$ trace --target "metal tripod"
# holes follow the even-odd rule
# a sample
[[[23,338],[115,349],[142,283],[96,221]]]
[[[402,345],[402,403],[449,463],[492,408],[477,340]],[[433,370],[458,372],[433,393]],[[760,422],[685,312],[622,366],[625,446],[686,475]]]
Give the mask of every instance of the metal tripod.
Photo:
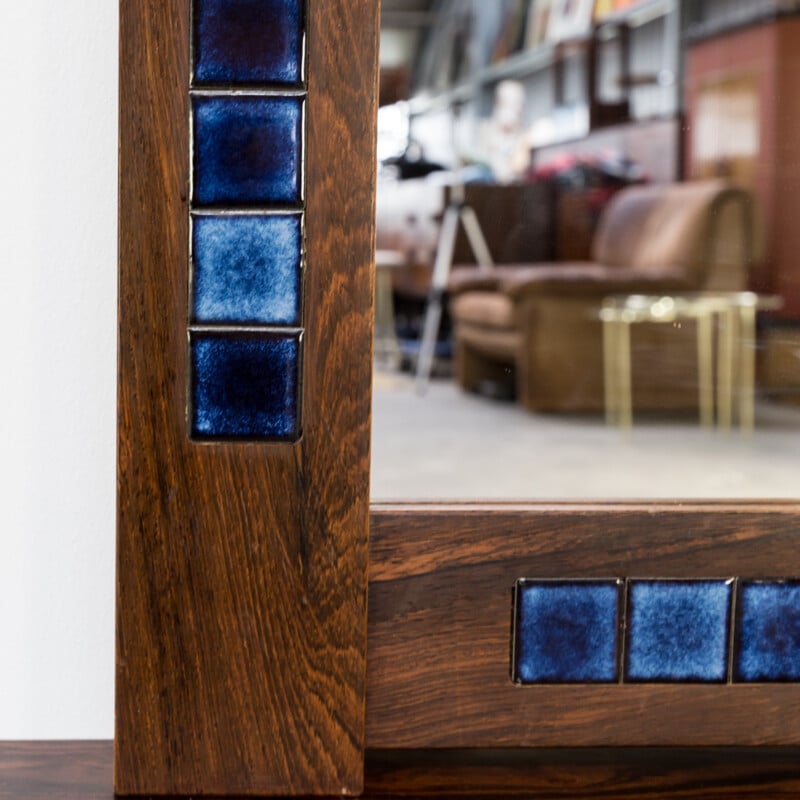
[[[424,393],[429,381],[441,319],[443,297],[451,270],[459,223],[463,226],[469,244],[480,270],[490,270],[494,264],[474,209],[465,203],[465,191],[462,183],[451,187],[450,198],[444,214],[438,240],[431,285],[426,310],[423,332],[416,367],[416,385],[418,393]]]

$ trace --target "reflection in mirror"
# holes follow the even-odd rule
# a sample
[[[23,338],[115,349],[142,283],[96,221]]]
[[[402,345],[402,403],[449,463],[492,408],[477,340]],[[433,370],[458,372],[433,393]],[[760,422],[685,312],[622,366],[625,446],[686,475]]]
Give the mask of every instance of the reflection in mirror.
[[[374,499],[796,498],[800,484],[800,223],[800,103],[795,103],[796,52],[800,51],[800,4],[763,0],[601,0],[565,4],[556,0],[383,0],[378,199],[372,493]]]

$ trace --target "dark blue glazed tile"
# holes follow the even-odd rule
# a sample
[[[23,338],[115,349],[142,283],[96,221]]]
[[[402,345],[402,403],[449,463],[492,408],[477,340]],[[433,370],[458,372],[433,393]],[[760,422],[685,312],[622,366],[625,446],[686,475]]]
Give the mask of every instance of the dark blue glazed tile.
[[[203,206],[223,205],[240,206],[277,203],[296,204],[301,201],[302,99],[294,97],[238,96],[201,96],[193,98],[194,120],[194,203]]]
[[[192,371],[191,394],[191,434],[198,439],[295,439],[298,434],[298,384],[300,353],[300,342],[297,336],[278,336],[269,334],[192,332],[191,337],[191,359]]]
[[[727,680],[732,581],[718,580],[699,581],[630,581],[628,597],[625,680],[644,682],[723,682]]]
[[[245,216],[215,215],[193,217],[193,318],[196,323],[229,322],[281,325],[298,325],[300,320],[301,219],[299,215],[261,215]]]
[[[618,678],[618,648],[621,589],[622,581],[540,581],[524,580],[517,583],[515,645],[513,670],[515,680],[520,683],[580,683],[615,682]]]
[[[734,680],[745,682],[765,682],[800,681],[800,585],[797,581],[787,582],[754,582],[741,583],[737,614],[736,654],[734,660]]]
[[[195,55],[194,76],[195,84],[297,84],[302,78],[304,4],[302,0],[194,0]]]

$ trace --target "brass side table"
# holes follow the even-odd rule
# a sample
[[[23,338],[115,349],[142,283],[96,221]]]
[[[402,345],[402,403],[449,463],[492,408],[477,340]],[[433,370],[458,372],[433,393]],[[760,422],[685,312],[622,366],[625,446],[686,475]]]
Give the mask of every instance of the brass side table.
[[[735,395],[739,426],[742,431],[751,432],[754,426],[756,311],[780,309],[782,302],[779,297],[758,295],[751,292],[720,292],[716,293],[690,293],[672,296],[620,295],[604,298],[600,313],[603,329],[605,410],[608,424],[631,430],[633,421],[630,328],[637,323],[674,323],[683,320],[693,320],[696,326],[698,377],[698,401],[701,425],[712,428],[715,420],[714,385],[714,330],[718,330],[716,342],[716,419],[720,429],[729,429],[732,425]]]

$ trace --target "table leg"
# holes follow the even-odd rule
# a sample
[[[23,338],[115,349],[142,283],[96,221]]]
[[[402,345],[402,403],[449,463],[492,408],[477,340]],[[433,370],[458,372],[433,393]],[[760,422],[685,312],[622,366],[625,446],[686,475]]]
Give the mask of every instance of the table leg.
[[[714,420],[713,397],[713,335],[712,316],[710,312],[704,311],[697,315],[698,377],[700,420],[703,427],[712,427]]]
[[[739,320],[740,326],[738,348],[739,378],[739,422],[741,430],[746,433],[751,433],[754,428],[755,359],[756,331],[756,310],[754,306],[741,306],[739,312]]]
[[[602,323],[603,343],[604,391],[606,424],[610,426],[616,425],[619,420],[619,388],[618,379],[619,375],[617,345],[617,321],[612,319],[604,319]]]
[[[733,373],[734,367],[734,332],[735,316],[732,308],[728,307],[719,313],[719,331],[717,363],[717,390],[718,424],[721,429],[730,430],[732,418]]]
[[[617,321],[617,359],[619,424],[621,428],[628,431],[632,429],[632,394],[630,330],[630,322],[624,321]]]
[[[384,364],[396,370],[400,365],[401,359],[401,353],[395,327],[394,306],[392,291],[391,269],[377,264],[375,280],[375,312],[374,335],[374,355],[377,362]]]

